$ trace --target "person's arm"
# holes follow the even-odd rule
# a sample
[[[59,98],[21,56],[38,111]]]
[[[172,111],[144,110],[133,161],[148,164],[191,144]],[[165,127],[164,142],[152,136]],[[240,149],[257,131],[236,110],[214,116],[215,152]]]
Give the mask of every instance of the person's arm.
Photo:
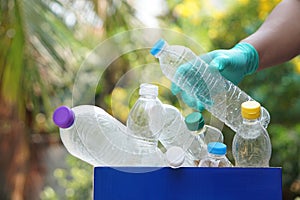
[[[296,56],[300,53],[300,0],[284,0],[276,6],[266,20],[258,30],[253,34],[241,41],[251,44],[257,51],[259,55],[259,69],[261,69],[285,62]]]

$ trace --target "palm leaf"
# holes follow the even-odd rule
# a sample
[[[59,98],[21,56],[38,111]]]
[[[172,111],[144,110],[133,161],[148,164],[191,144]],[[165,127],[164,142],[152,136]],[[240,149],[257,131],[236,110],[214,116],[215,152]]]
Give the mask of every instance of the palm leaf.
[[[5,29],[1,34],[1,38],[0,43],[1,47],[0,54],[0,62],[1,66],[0,70],[1,96],[7,101],[15,103],[19,105],[20,113],[24,113],[25,106],[35,112],[45,112],[50,113],[53,108],[50,103],[51,99],[57,89],[64,90],[70,85],[76,71],[76,66],[83,57],[78,50],[84,45],[74,37],[74,31],[67,27],[62,18],[56,15],[50,8],[46,1],[35,1],[31,0],[23,1],[16,0],[12,3],[8,0],[1,3],[1,22]]]

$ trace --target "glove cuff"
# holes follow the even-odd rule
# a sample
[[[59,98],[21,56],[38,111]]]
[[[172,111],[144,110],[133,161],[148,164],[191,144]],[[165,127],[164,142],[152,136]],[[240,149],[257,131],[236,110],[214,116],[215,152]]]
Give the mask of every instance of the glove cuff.
[[[247,66],[247,71],[245,75],[249,75],[254,73],[258,68],[259,64],[259,56],[257,50],[250,44],[245,42],[241,42],[241,43],[236,44],[233,49],[236,49],[241,51],[245,54],[246,58]]]

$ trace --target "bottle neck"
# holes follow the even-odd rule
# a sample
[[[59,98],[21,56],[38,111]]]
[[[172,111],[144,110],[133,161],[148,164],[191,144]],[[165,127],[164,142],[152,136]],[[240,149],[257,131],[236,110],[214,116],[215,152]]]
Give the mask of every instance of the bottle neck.
[[[221,155],[218,154],[208,153],[208,156],[215,159],[221,159],[225,157],[225,154]]]
[[[250,125],[255,125],[260,123],[259,118],[253,119],[249,119],[243,118],[243,124]]]
[[[158,97],[156,95],[148,94],[143,94],[145,95],[140,95],[140,98],[151,99],[155,99]]]
[[[158,52],[154,55],[157,59],[158,58],[165,52],[165,48],[169,45],[164,44],[161,48],[159,52]]]
[[[264,129],[259,120],[257,119],[243,119],[243,123],[241,127],[237,133],[241,136],[247,138],[254,138],[258,136],[261,132],[261,129]]]
[[[204,134],[206,130],[206,126],[204,125],[203,127],[195,131],[192,132],[196,135],[204,135]]]

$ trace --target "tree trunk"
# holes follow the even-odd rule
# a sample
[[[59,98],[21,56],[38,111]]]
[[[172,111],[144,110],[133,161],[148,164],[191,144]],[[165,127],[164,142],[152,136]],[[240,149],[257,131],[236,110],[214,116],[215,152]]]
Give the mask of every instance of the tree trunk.
[[[39,199],[39,194],[43,184],[44,171],[39,161],[41,160],[39,155],[42,155],[41,148],[36,148],[37,144],[29,141],[31,141],[28,127],[25,121],[20,119],[18,113],[16,105],[4,101],[3,98],[0,98],[0,153],[1,157],[0,162],[0,199],[8,199],[17,200],[28,199],[32,200]]]

